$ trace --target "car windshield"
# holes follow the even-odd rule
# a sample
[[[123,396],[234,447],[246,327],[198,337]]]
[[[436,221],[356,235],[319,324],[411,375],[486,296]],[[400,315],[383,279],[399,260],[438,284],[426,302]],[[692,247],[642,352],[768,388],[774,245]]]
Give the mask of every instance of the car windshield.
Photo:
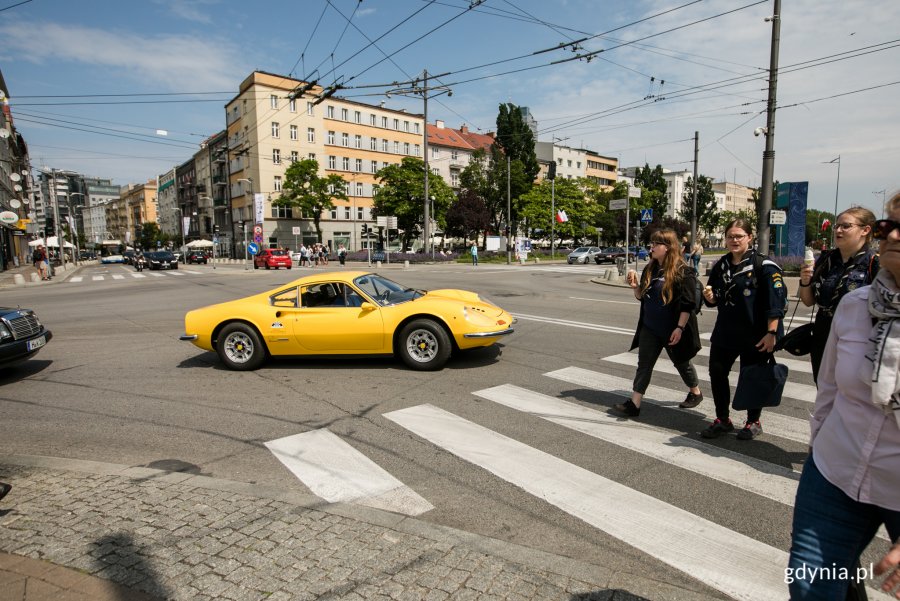
[[[579,247],[572,252],[575,253],[583,253],[588,252],[589,248],[587,247]]]
[[[374,274],[368,274],[354,279],[354,284],[368,296],[380,305],[385,306],[394,305],[413,300],[425,295],[425,291],[406,288],[395,282]]]
[[[286,251],[279,249],[272,249],[270,252],[271,255],[276,256],[287,256],[287,255]]]

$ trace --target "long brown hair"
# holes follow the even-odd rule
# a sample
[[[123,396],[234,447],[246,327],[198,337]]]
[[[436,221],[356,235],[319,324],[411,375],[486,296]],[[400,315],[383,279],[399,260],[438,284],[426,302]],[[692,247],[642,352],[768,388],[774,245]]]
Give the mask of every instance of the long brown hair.
[[[658,266],[662,269],[664,280],[661,296],[664,304],[669,304],[673,299],[676,280],[681,278],[686,264],[683,259],[677,234],[672,229],[662,229],[654,232],[650,238],[651,242],[664,244],[668,249],[661,265],[657,262],[655,258],[651,258],[650,263],[643,273],[640,290],[642,297],[649,289],[653,274]]]
[[[858,220],[863,227],[868,226],[870,230],[869,234],[865,237],[864,248],[868,248],[872,241],[874,226],[876,218],[873,212],[866,208],[859,206],[853,206],[838,214],[837,218],[834,219],[836,223],[841,215],[848,215]]]

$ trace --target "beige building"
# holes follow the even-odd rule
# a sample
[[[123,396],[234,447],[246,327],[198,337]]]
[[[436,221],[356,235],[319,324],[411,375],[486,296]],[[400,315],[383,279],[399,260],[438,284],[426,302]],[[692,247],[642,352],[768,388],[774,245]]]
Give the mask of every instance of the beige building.
[[[610,189],[616,184],[618,168],[618,159],[616,158],[603,156],[588,150],[586,153],[586,166],[585,177],[590,180],[598,184],[605,189]]]
[[[252,239],[252,228],[257,222],[263,226],[262,246],[284,246],[293,248],[301,242],[310,243],[316,241],[313,220],[289,208],[273,206],[271,202],[280,196],[286,168],[294,161],[310,158],[318,160],[321,176],[337,173],[347,182],[348,201],[335,200],[335,208],[321,217],[323,242],[335,248],[342,243],[352,250],[364,248],[360,235],[361,223],[375,224],[371,212],[376,171],[390,164],[399,164],[404,156],[422,158],[424,123],[422,116],[384,107],[365,104],[332,96],[319,101],[324,89],[315,85],[299,96],[296,91],[305,82],[256,70],[241,83],[238,95],[226,105],[229,186],[235,239],[242,247],[243,229]]]
[[[121,188],[121,192],[119,198],[105,205],[107,229],[111,236],[131,246],[140,238],[143,224],[149,222],[157,222],[158,215],[157,198],[157,180],[152,179],[143,184],[129,184]]]
[[[754,211],[756,207],[753,198],[756,189],[734,183],[728,182],[717,182],[712,184],[713,192],[724,194],[724,205],[720,210],[737,212],[745,210]]]

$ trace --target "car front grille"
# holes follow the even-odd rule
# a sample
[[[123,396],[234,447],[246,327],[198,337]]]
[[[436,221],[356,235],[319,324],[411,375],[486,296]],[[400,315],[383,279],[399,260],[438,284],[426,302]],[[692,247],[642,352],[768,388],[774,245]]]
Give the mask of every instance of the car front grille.
[[[29,313],[9,320],[14,339],[24,339],[36,335],[41,331],[41,327],[37,319],[33,313]]]

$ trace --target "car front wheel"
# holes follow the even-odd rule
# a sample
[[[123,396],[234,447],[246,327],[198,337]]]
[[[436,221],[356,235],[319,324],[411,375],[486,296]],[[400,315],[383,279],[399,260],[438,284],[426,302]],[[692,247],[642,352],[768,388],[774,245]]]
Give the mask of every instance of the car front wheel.
[[[441,369],[449,358],[452,350],[450,340],[446,332],[441,325],[430,319],[419,319],[411,322],[404,327],[400,334],[398,341],[400,355],[405,364],[414,370],[429,371]]]
[[[218,336],[217,351],[220,358],[228,369],[242,371],[256,370],[265,360],[266,351],[256,331],[251,327],[242,323],[232,323],[224,327]]]

